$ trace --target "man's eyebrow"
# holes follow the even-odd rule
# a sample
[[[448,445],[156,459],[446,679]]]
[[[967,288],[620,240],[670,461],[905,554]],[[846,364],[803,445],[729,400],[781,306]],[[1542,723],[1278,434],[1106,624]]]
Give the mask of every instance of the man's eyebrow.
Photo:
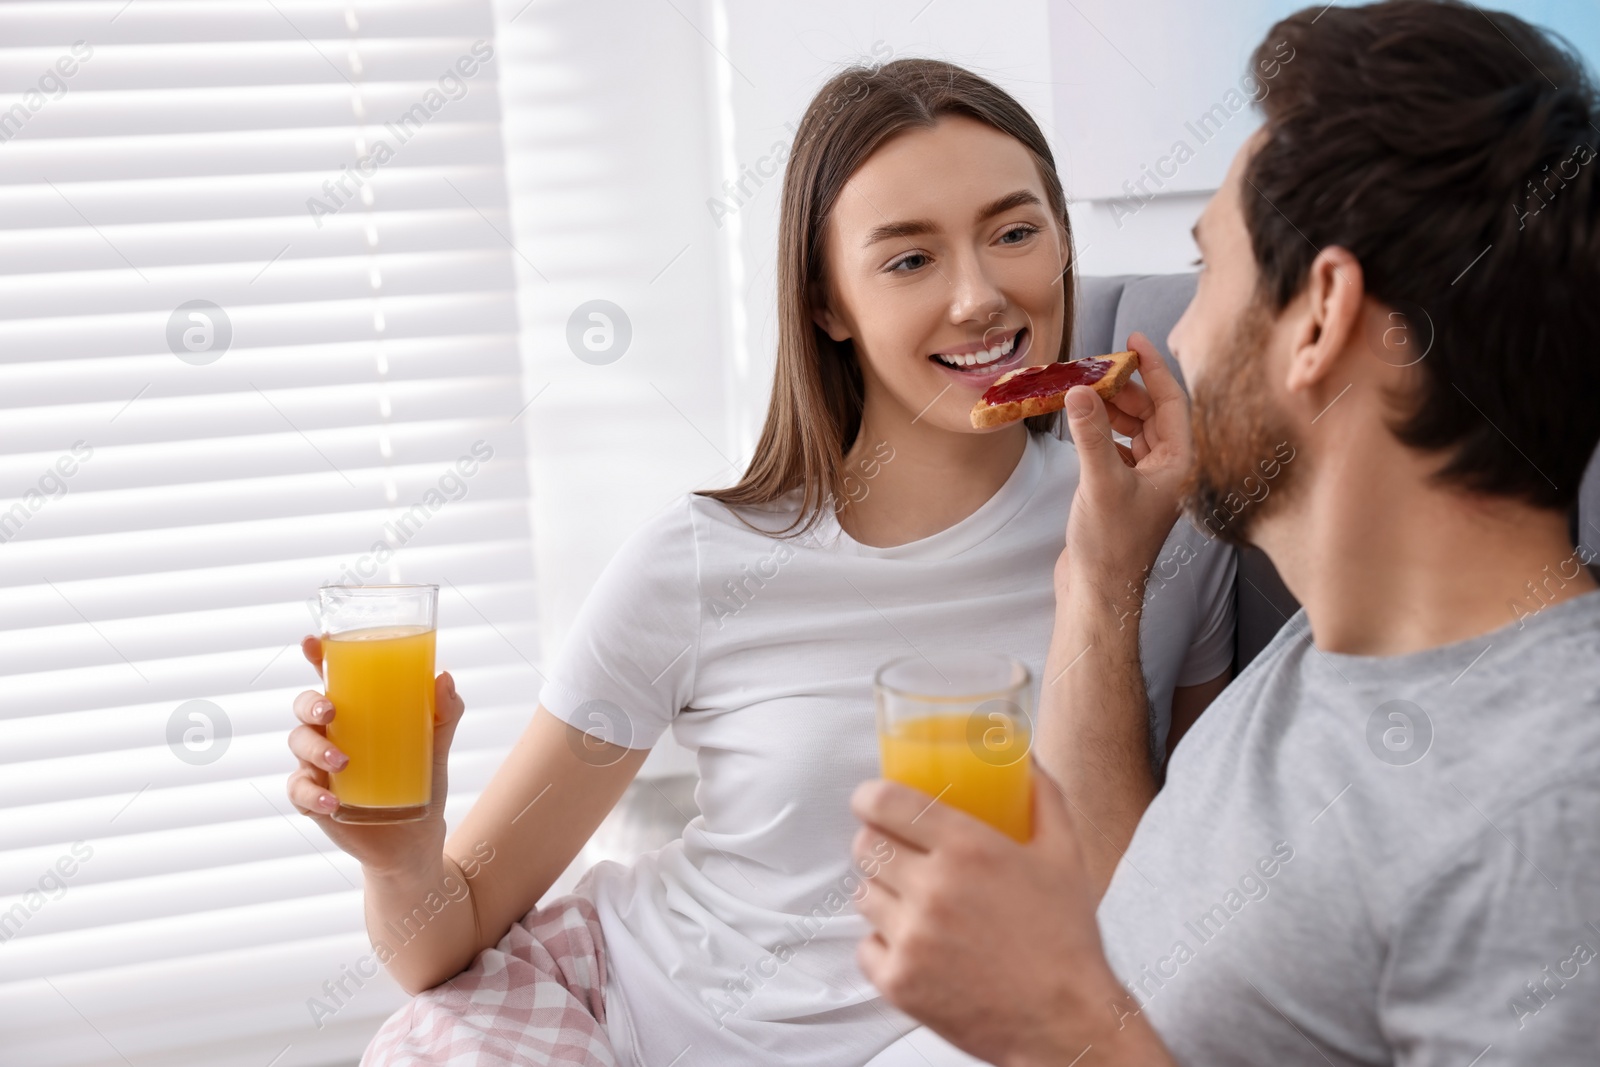
[[[864,247],[892,238],[923,235],[937,230],[936,223],[922,218],[889,223],[877,227],[869,232],[864,242]],[[998,215],[1022,206],[1042,204],[1039,197],[1031,191],[1026,189],[1015,191],[999,198],[979,210],[975,220],[980,223]]]
[[[1200,228],[1200,222],[1198,221],[1191,227],[1191,236],[1194,242],[1198,247],[1201,243]]]

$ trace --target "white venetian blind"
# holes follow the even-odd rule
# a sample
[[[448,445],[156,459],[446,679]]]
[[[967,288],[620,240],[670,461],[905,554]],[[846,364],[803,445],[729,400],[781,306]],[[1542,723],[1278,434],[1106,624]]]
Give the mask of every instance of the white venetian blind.
[[[373,978],[359,911],[359,870],[284,799],[290,699],[315,680],[294,644],[313,626],[305,601],[326,580],[433,581],[442,585],[440,655],[471,704],[452,759],[452,818],[464,811],[528,716],[538,681],[532,568],[515,293],[518,252],[511,247],[491,13],[486,0],[351,3],[310,0],[56,1],[0,6],[0,556],[0,1064],[297,1065],[351,1063],[399,998],[385,977]]]

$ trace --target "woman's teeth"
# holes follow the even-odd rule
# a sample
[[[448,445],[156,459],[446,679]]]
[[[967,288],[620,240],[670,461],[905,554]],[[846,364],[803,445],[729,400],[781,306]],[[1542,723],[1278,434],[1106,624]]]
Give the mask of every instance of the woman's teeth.
[[[1018,334],[984,351],[963,355],[936,353],[935,358],[949,366],[960,367],[982,366],[1003,359],[1012,352],[1017,339],[1020,335],[1020,330]]]

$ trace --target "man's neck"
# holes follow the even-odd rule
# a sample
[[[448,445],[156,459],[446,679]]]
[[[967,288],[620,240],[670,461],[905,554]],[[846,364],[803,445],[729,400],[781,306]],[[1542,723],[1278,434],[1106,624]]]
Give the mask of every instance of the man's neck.
[[[1427,484],[1419,467],[1348,461],[1336,459],[1295,487],[1297,495],[1263,517],[1252,534],[1306,610],[1316,646],[1326,651],[1377,656],[1400,655],[1465,640],[1529,619],[1549,607],[1598,588],[1587,566],[1592,552],[1574,550],[1564,514],[1500,498],[1487,498]]]

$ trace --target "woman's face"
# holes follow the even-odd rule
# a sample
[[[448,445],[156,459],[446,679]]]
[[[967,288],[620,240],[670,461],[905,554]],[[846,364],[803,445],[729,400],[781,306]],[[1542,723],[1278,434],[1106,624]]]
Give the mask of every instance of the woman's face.
[[[999,376],[1018,367],[1053,362],[1060,350],[1064,312],[1062,281],[1069,254],[1064,232],[1049,210],[1044,184],[1030,153],[1018,140],[977,120],[945,115],[934,127],[902,133],[876,150],[848,180],[826,225],[826,292],[818,295],[815,321],[835,340],[853,339],[865,381],[867,417],[877,422],[884,414],[957,432],[984,433],[970,426],[969,409]]]

